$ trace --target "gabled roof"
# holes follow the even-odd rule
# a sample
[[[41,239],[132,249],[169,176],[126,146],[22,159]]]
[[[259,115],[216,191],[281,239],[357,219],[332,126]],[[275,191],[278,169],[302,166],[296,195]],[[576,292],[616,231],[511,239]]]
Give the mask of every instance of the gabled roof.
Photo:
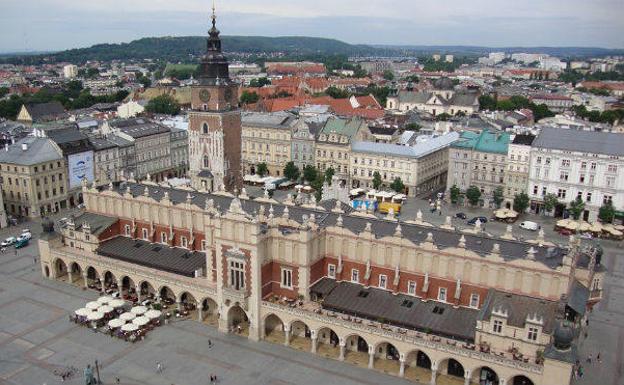
[[[26,104],[24,106],[30,115],[33,121],[38,121],[51,120],[59,118],[65,115],[65,110],[62,104],[57,101],[52,101],[54,102],[31,104]]]
[[[29,166],[51,161],[57,161],[63,159],[63,156],[59,148],[55,145],[53,141],[48,138],[32,137],[27,137],[20,140],[13,145],[8,147],[8,151],[4,150],[0,150],[0,163],[8,163],[18,165],[24,165]],[[26,149],[24,150],[22,145],[26,145]]]

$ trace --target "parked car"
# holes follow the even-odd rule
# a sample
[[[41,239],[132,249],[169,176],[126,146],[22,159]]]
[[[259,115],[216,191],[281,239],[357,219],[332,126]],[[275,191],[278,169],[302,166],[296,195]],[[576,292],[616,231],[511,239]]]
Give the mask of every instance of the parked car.
[[[0,244],[1,247],[6,247],[12,245],[17,241],[16,237],[8,237],[2,242]]]
[[[29,241],[33,238],[32,237],[31,233],[27,232],[29,233],[23,233],[18,237],[17,238],[16,242],[18,242],[24,239],[25,239]]]
[[[540,225],[538,223],[530,221],[524,221],[519,224],[519,227],[521,227],[521,228],[532,231],[536,231],[540,229]]]
[[[18,249],[25,247],[29,244],[29,239],[23,238],[22,238],[15,242],[15,248]]]
[[[475,225],[477,220],[479,220],[481,224],[487,223],[488,221],[487,217],[479,216],[471,219],[466,223],[469,225]]]
[[[455,214],[455,217],[463,220],[466,220],[467,218],[466,214],[462,212],[460,212]]]

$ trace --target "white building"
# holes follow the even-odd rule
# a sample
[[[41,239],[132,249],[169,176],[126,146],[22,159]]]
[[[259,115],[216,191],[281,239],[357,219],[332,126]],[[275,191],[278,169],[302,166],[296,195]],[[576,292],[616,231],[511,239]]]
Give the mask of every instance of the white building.
[[[65,65],[63,68],[63,72],[64,78],[69,79],[73,79],[77,77],[78,73],[78,68],[76,65],[70,64],[69,65]]]
[[[533,143],[530,155],[528,194],[531,200],[531,211],[536,212],[543,212],[544,198],[547,194],[555,194],[561,203],[568,204],[580,196],[585,203],[585,210],[580,218],[591,221],[596,220],[599,208],[605,203],[611,202],[618,211],[624,210],[624,136],[620,134],[589,131],[581,131],[557,128],[543,128]]]
[[[120,105],[117,109],[117,116],[125,119],[135,117],[145,111],[144,105],[136,101],[132,100],[127,102]]]

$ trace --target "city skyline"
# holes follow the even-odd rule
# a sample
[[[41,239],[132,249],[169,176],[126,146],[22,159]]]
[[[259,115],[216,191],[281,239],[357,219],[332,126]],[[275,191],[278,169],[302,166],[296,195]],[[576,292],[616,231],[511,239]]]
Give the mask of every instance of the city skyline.
[[[356,44],[423,45],[472,45],[492,47],[525,46],[577,46],[615,48],[624,48],[620,37],[624,32],[624,25],[618,21],[624,10],[620,1],[602,0],[590,4],[575,0],[571,2],[554,1],[546,3],[536,0],[518,5],[501,5],[489,0],[480,0],[469,5],[453,0],[440,4],[433,4],[400,0],[384,1],[370,1],[363,5],[350,0],[335,4],[322,0],[313,7],[301,1],[276,1],[266,4],[253,0],[245,0],[235,4],[217,3],[217,13],[226,27],[224,35],[305,36],[333,38]],[[94,44],[127,42],[142,37],[204,35],[209,17],[210,1],[184,0],[173,3],[138,0],[129,5],[118,0],[111,0],[95,3],[81,3],[74,0],[44,0],[35,4],[26,4],[12,0],[8,0],[3,6],[2,26],[0,32],[6,37],[0,44],[0,52],[23,51],[51,51],[90,46]]]

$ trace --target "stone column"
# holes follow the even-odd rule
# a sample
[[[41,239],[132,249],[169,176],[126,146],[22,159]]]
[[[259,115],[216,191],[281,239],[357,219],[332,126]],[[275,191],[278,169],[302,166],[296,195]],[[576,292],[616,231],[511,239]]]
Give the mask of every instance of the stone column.
[[[288,327],[284,327],[284,336],[285,334],[284,344],[285,346],[289,346],[290,344],[290,328]]]
[[[464,376],[465,382],[464,380],[464,385],[470,385],[471,373],[470,371],[465,371]]]
[[[198,311],[198,320],[199,322],[203,322],[203,311],[201,306],[199,306],[197,307]]]
[[[311,339],[312,343],[311,349],[311,353],[316,354],[317,352],[317,348],[318,338],[316,335],[312,335]]]
[[[88,277],[87,273],[84,273],[83,276],[84,282],[84,286],[87,287],[88,287]]]
[[[368,347],[369,358],[368,367],[369,369],[373,369],[374,367],[374,362],[375,354],[374,347],[370,345]]]
[[[70,285],[71,284],[73,284],[73,275],[72,268],[70,267],[67,272]]]
[[[105,294],[105,289],[106,291],[105,285],[105,281],[102,279],[100,279],[101,287],[101,293],[104,294]]]
[[[430,384],[432,385],[436,385],[437,376],[437,372],[438,366],[436,361],[433,361],[431,365],[431,377]]]
[[[346,342],[344,339],[340,339],[339,344],[340,351],[339,358],[340,361],[344,361],[345,357],[346,349]]]
[[[182,302],[178,300],[179,301],[176,301],[177,310],[180,311],[182,310]]]
[[[404,377],[405,375],[405,365],[406,361],[404,356],[403,358],[403,355],[401,355],[400,360],[400,366],[399,373],[399,377]]]
[[[507,383],[507,379],[503,378],[500,378],[499,381],[499,385],[506,385]]]

